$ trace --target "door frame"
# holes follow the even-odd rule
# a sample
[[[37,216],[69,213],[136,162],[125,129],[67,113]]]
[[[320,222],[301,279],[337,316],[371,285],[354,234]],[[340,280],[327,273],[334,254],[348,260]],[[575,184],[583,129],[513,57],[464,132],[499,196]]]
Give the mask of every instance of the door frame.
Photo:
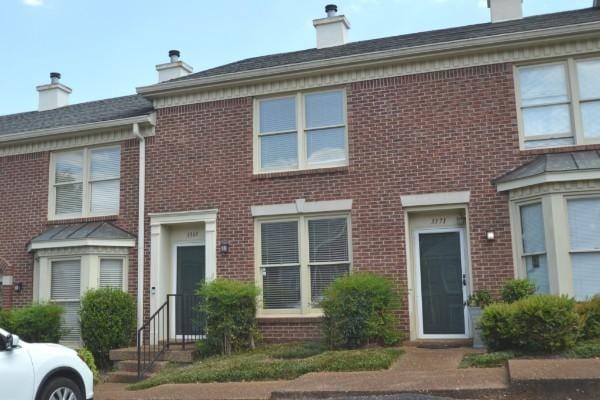
[[[466,261],[466,254],[467,250],[465,240],[465,228],[455,227],[450,227],[446,228],[425,228],[414,230],[415,262],[415,269],[417,313],[418,339],[467,339],[471,337],[470,323],[468,310],[466,306],[463,307],[465,334],[425,334],[423,324],[423,309],[422,300],[421,277],[420,250],[420,246],[419,239],[421,234],[428,234],[458,232],[459,234],[461,263],[461,271],[462,277],[466,277],[467,281],[467,285],[461,283],[463,295],[463,302],[466,302],[469,292],[469,282]]]
[[[172,248],[172,259],[171,266],[172,264],[171,285],[171,292],[168,294],[177,294],[177,286],[178,264],[177,253],[179,247],[204,247],[205,251],[205,281],[206,279],[206,249],[205,242],[201,240],[196,241],[174,242]],[[172,316],[173,316],[170,320],[169,325],[170,337],[172,338],[179,339],[183,338],[183,335],[176,335],[176,312],[175,308],[176,304],[174,301],[173,303],[169,305],[170,310],[169,311]]]

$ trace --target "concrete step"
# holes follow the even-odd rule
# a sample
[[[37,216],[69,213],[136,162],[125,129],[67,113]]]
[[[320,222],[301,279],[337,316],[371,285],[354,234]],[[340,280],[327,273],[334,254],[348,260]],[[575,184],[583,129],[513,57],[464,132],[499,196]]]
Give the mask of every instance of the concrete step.
[[[184,350],[168,350],[159,357],[158,361],[167,361],[181,363],[190,363],[194,361],[196,353],[196,349],[188,349]],[[111,361],[137,361],[137,348],[133,347],[128,348],[110,350],[109,357]]]
[[[404,346],[412,347],[416,347],[428,349],[440,349],[451,348],[468,347],[472,347],[473,342],[472,339],[417,339],[419,340],[407,341],[403,342]]]
[[[138,381],[137,372],[119,371],[113,371],[108,374],[107,381],[111,383],[134,383]],[[151,374],[145,374],[144,379],[153,375]]]
[[[122,361],[118,361],[115,366],[119,371],[126,372],[137,372],[138,364],[137,360],[126,360]],[[158,372],[165,367],[169,363],[166,361],[156,361],[152,367],[148,372],[154,373]]]

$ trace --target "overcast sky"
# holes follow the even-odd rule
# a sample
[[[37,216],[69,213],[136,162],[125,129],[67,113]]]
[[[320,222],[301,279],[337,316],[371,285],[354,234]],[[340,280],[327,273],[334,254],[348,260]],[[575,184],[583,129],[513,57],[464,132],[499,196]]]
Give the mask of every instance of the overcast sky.
[[[197,71],[244,58],[315,47],[315,34],[311,19],[324,17],[324,0],[0,0],[0,115],[35,110],[37,106],[36,85],[47,83],[49,71],[62,72],[62,82],[72,88],[71,103],[75,103],[132,94],[136,87],[156,82],[155,64],[167,62],[168,49],[180,49],[183,59]],[[354,41],[490,21],[486,0],[336,0],[340,14],[345,14],[351,23],[350,40]],[[525,15],[541,14],[591,6],[593,0],[524,0]]]

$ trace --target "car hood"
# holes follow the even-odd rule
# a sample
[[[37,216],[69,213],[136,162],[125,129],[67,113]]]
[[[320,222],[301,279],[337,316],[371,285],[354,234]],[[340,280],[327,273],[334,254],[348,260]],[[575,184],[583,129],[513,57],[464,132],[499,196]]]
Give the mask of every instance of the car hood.
[[[26,349],[31,353],[36,354],[43,354],[46,356],[51,356],[62,355],[75,356],[77,355],[76,351],[72,349],[58,344],[50,343],[31,343],[20,341],[19,345]]]

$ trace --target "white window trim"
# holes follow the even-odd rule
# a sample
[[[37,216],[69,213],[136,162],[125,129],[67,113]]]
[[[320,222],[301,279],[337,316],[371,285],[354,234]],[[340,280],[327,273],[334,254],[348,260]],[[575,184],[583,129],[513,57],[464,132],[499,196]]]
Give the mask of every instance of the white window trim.
[[[318,307],[313,307],[311,303],[311,292],[309,246],[308,221],[313,220],[326,219],[345,218],[347,222],[347,234],[349,258],[349,272],[352,273],[353,267],[352,232],[352,227],[350,212],[335,212],[331,213],[298,214],[294,216],[276,216],[255,218],[255,268],[256,286],[262,289],[263,285],[262,278],[261,235],[261,223],[298,221],[299,234],[298,239],[300,263],[301,308],[297,309],[264,309],[262,306],[262,293],[258,298],[258,303],[257,318],[263,318],[280,317],[284,318],[293,317],[321,317],[323,313],[322,309]]]
[[[101,149],[118,149],[122,154],[120,145],[110,145],[104,146],[87,147],[75,149],[71,149],[58,152],[53,152],[50,154],[48,210],[48,220],[59,220],[80,218],[93,217],[114,216],[119,215],[120,203],[120,197],[119,200],[119,208],[114,212],[93,213],[91,210],[91,184],[98,181],[91,181],[90,171],[91,151]],[[55,181],[56,175],[56,155],[69,153],[83,151],[82,182],[83,189],[82,198],[82,209],[81,213],[60,214],[56,214],[56,185]],[[120,171],[118,181],[122,181],[121,164],[119,170]],[[121,192],[119,186],[119,197]],[[109,180],[118,180],[116,178]]]
[[[595,56],[573,57],[552,62],[542,62],[522,64],[518,64],[513,67],[513,73],[517,110],[517,115],[520,150],[533,150],[558,147],[567,147],[600,143],[600,138],[586,138],[584,135],[581,109],[580,105],[582,101],[580,97],[576,62],[582,61],[600,60],[600,56],[596,55]],[[519,79],[519,70],[523,68],[547,66],[545,65],[565,65],[567,77],[567,94],[569,98],[569,102],[560,104],[568,104],[571,118],[571,134],[558,134],[533,136],[526,139],[524,127]],[[549,139],[572,138],[575,143],[567,145],[536,147],[538,148],[525,148],[525,142],[532,141]]]
[[[299,92],[283,95],[263,97],[258,97],[254,99],[253,112],[253,170],[254,175],[294,171],[341,167],[348,166],[349,162],[348,128],[347,113],[347,98],[345,88],[333,88],[325,89],[321,88],[319,89]],[[306,153],[307,149],[306,140],[307,132],[314,129],[309,129],[305,128],[304,96],[308,94],[323,93],[329,92],[342,92],[343,112],[343,125],[337,125],[319,128],[320,129],[339,127],[343,127],[345,136],[345,160],[338,162],[325,162],[309,166]],[[260,101],[285,98],[296,97],[296,119],[297,147],[298,151],[297,158],[298,163],[297,167],[276,169],[261,169],[260,132]],[[285,131],[276,133],[284,133]]]

